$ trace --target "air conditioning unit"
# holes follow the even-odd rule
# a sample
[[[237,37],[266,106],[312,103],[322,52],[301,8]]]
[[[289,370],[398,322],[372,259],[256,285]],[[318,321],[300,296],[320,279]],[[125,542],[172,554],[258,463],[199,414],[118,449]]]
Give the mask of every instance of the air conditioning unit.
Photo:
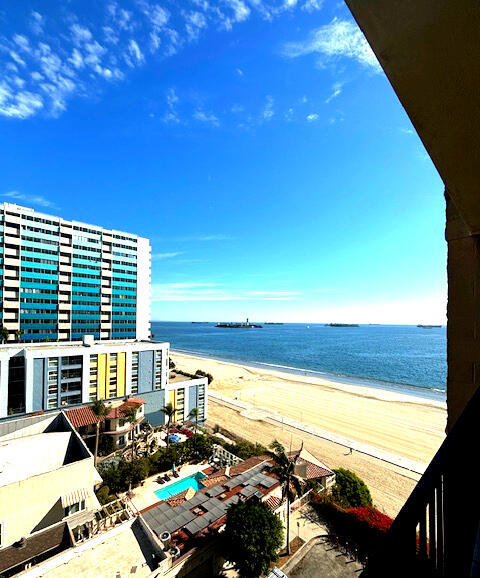
[[[175,560],[180,557],[181,553],[180,549],[176,546],[174,546],[169,550],[169,554],[170,554],[173,560]]]
[[[160,540],[164,549],[167,550],[168,550],[170,545],[171,539],[171,534],[167,531],[165,531],[160,534]]]

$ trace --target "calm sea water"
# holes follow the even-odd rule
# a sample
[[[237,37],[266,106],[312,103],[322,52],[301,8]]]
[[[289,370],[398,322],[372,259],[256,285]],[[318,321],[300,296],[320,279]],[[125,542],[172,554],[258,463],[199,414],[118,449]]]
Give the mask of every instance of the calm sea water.
[[[228,361],[238,361],[257,366],[279,368],[297,373],[347,378],[350,382],[397,390],[438,399],[445,399],[446,375],[446,327],[425,329],[412,326],[395,326],[375,325],[335,328],[317,324],[308,325],[304,324],[265,325],[260,329],[226,329],[216,328],[214,323],[204,324],[172,322],[152,322],[152,330],[156,340],[169,341],[172,349]]]

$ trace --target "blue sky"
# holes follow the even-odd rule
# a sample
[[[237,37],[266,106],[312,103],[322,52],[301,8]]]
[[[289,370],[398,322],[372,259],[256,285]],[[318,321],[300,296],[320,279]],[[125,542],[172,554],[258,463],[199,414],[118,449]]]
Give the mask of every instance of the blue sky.
[[[152,239],[152,318],[174,320],[232,320],[243,319],[320,322],[444,323],[446,292],[443,185],[368,45],[343,3],[334,1],[195,0],[178,2],[122,1],[17,2],[7,0],[0,8],[0,199],[32,207],[45,212],[145,236]]]

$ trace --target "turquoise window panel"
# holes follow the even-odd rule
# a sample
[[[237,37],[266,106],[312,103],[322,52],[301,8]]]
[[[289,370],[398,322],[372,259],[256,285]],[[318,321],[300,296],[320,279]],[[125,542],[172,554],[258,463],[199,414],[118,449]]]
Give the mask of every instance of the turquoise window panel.
[[[100,323],[100,318],[99,313],[95,314],[96,313],[88,314],[89,313],[83,314],[77,313],[73,313],[72,316],[72,320],[89,320],[93,323],[96,324]]]
[[[101,259],[101,251],[98,252],[94,251],[88,251],[80,249],[74,248],[73,247],[73,252],[72,257],[74,258],[80,255],[81,256],[98,256],[99,259]]]
[[[55,340],[59,339],[58,338],[58,333],[53,333],[53,332],[49,334],[25,334],[21,337],[22,341],[28,340],[39,341],[46,339]]]
[[[128,317],[124,315],[112,315],[112,320],[121,320],[130,321],[133,323],[137,322],[136,321],[136,317],[135,312],[132,317],[128,316]]]
[[[42,263],[38,263],[21,260],[21,266],[23,267],[27,267],[37,269],[46,269],[54,271],[58,271],[58,264]]]
[[[116,278],[135,279],[136,281],[136,275],[134,275],[127,273],[121,273],[114,271],[112,273],[112,278]]]
[[[137,308],[128,308],[115,305],[112,306],[112,311],[123,311],[128,312],[135,313],[136,309]]]
[[[73,304],[72,305],[72,311],[93,311],[100,312],[100,307],[93,306],[89,305]]]
[[[57,309],[57,304],[35,303],[20,303],[20,308],[23,309]],[[30,295],[31,297],[31,294],[27,294]]]
[[[124,338],[135,337],[136,335],[135,331],[130,331],[128,332],[112,332],[112,334],[111,334],[113,338]]]
[[[100,278],[96,279],[74,276],[72,276],[72,284],[77,283],[85,283],[96,284],[100,285],[101,284],[101,280]],[[82,287],[81,290],[83,291],[87,289]]]
[[[35,238],[49,240],[58,242],[59,240],[59,235],[43,233],[39,232],[27,231],[22,230],[21,233],[22,236],[35,237]],[[23,239],[22,241],[22,246],[23,244]]]
[[[136,291],[128,290],[119,290],[113,289],[112,291],[112,295],[129,295],[136,296]]]
[[[98,294],[100,293],[100,288],[98,287],[84,287],[72,285],[72,293],[75,292],[95,293]]]
[[[79,275],[91,275],[100,276],[101,273],[100,270],[88,268],[83,268],[73,267],[72,269],[72,273]]]
[[[41,253],[30,251],[26,251],[22,250],[21,253],[21,257],[34,258],[39,258],[58,262],[59,258],[59,256],[46,253]]]
[[[47,289],[55,291],[59,290],[58,289],[58,285],[49,283],[31,282],[26,282],[21,280],[20,287],[23,288],[28,288]],[[28,294],[32,296],[36,294]]]
[[[34,313],[35,314],[21,313],[20,315],[20,319],[21,323],[24,322],[34,322],[36,318],[37,319],[49,319],[54,320],[56,321],[58,317],[58,313],[57,312],[54,312],[50,313],[44,313],[40,314]]]
[[[82,339],[85,334],[85,332],[72,332],[71,336],[73,340],[74,339]],[[93,335],[95,339],[99,339],[100,337],[100,333],[96,331],[95,331],[88,333]]]
[[[54,294],[40,293],[34,293],[20,292],[20,298],[39,299],[52,299],[54,300],[58,298],[58,295]],[[47,285],[42,288],[47,288]],[[26,305],[30,305],[27,303],[23,304]]]
[[[136,282],[128,281],[120,281],[113,279],[112,280],[112,286],[113,288],[118,286],[119,287],[123,287],[123,286],[127,287],[136,288],[137,285]]]
[[[119,304],[132,304],[136,302],[136,298],[134,297],[126,297],[124,298],[112,297],[112,303]]]
[[[58,246],[34,241],[30,241],[22,239],[21,243],[23,248],[27,247],[28,248],[35,248],[43,250],[53,251],[57,250],[58,252]],[[28,236],[34,236],[37,234],[33,233],[31,233],[33,234]]]
[[[115,262],[112,266],[112,270],[114,271],[119,270],[123,270],[130,271],[134,273],[135,273],[137,269],[136,266],[133,266],[125,264],[115,264]]]
[[[49,274],[34,272],[22,272],[22,277],[27,277],[32,278],[49,280],[54,281],[58,281],[58,275],[53,274]]]
[[[41,324],[41,327],[38,323],[32,322],[34,323],[24,322],[20,318],[20,323],[21,329],[52,329],[56,330],[57,326],[57,324],[56,323],[48,324]]]
[[[94,261],[86,259],[76,258],[75,257],[72,259],[73,265],[78,264],[90,266],[97,266],[95,265],[101,266],[101,262],[100,260],[96,261],[97,260]]]
[[[72,298],[72,303],[80,302],[91,302],[100,303],[100,297],[93,296],[81,296],[73,295]]]

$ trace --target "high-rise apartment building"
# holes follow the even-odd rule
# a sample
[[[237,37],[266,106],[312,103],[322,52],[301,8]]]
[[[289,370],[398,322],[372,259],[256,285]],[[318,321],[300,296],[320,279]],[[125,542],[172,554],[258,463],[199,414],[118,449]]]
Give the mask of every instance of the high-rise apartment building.
[[[70,340],[82,339],[85,334],[93,335],[96,340],[127,339],[148,339],[150,335],[150,240],[127,233],[119,232],[43,214],[31,209],[8,203],[0,204],[0,323],[9,331],[9,341]]]

